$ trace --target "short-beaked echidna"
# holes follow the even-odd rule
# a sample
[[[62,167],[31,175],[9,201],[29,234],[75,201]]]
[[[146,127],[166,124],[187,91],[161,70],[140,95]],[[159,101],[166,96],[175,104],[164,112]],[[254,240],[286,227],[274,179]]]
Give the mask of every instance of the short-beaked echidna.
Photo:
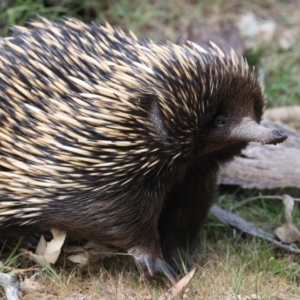
[[[13,35],[0,41],[0,225],[2,230],[47,230],[51,228],[63,229],[73,236],[87,238],[132,254],[144,271],[152,274],[161,270],[173,282],[177,281],[172,265],[181,258],[186,258],[185,252],[195,240],[213,199],[219,166],[233,158],[251,141],[276,144],[286,139],[284,132],[267,129],[259,125],[264,104],[264,97],[260,84],[246,62],[235,55],[226,56],[213,44],[206,50],[190,42],[180,45],[169,43],[157,44],[150,40],[139,41],[132,33],[124,34],[121,29],[93,24],[87,25],[75,19],[67,18],[58,24],[45,20],[32,22],[29,28],[15,27]]]

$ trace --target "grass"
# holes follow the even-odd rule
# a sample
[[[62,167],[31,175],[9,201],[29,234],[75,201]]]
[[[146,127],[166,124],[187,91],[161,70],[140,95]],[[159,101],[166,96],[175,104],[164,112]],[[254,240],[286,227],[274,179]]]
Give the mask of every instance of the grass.
[[[0,23],[2,35],[7,35],[11,26],[15,24],[22,25],[39,13],[55,21],[66,14],[75,16],[85,21],[93,20],[100,22],[105,19],[112,23],[127,26],[140,37],[149,37],[159,41],[165,37],[175,42],[188,24],[205,24],[212,27],[221,19],[236,19],[238,15],[253,10],[261,19],[272,18],[276,23],[276,31],[274,39],[267,43],[259,43],[255,49],[248,50],[246,55],[250,63],[263,70],[265,79],[265,91],[268,97],[268,107],[300,104],[299,75],[300,50],[298,46],[300,41],[299,22],[298,17],[300,10],[295,1],[272,0],[266,1],[258,0],[254,1],[194,0],[184,1],[178,0],[138,1],[122,0],[118,1],[72,0],[60,1],[60,6],[46,6],[44,0],[16,0],[13,6],[0,11]],[[198,268],[194,277],[189,284],[191,299],[215,300],[219,299],[226,300],[236,299],[238,294],[245,296],[257,293],[261,300],[269,300],[272,295],[287,300],[300,299],[300,260],[298,256],[276,250],[267,242],[238,233],[210,217],[200,237],[201,241],[194,255]],[[21,299],[79,299],[84,296],[88,299],[144,299],[150,295],[156,300],[167,288],[170,284],[163,279],[155,279],[147,283],[141,279],[131,259],[118,257],[99,264],[88,270],[79,270],[66,267],[62,264],[48,269],[39,268],[35,287]],[[239,207],[237,200],[250,195],[238,192],[234,194],[220,196],[218,202],[224,208],[240,215],[259,226],[269,229],[273,229],[281,225],[284,221],[283,205],[278,201],[256,201]],[[18,273],[21,280],[32,275],[31,264],[17,254],[18,243],[1,267],[0,271]],[[295,33],[295,43],[285,52],[279,47],[279,40],[287,34],[289,30]],[[293,218],[294,224],[300,226],[299,214],[296,209]]]
[[[258,294],[261,300],[269,300],[271,296],[275,296],[290,300],[299,298],[299,282],[300,276],[299,257],[282,252],[274,249],[266,242],[256,238],[252,238],[238,234],[234,235],[232,230],[210,218],[201,235],[202,242],[194,255],[198,270],[189,285],[191,299],[215,300],[220,299],[237,299],[235,295],[240,295],[244,296]],[[163,278],[156,278],[148,282],[142,281],[131,259],[127,258],[116,257],[105,261],[86,270],[81,270],[69,268],[61,264],[52,269],[48,270],[41,268],[35,280],[31,280],[32,291],[28,287],[28,282],[25,286],[28,293],[21,298],[28,300],[35,297],[39,299],[79,299],[84,296],[88,299],[146,299],[151,295],[152,299],[156,299],[167,290],[169,283]],[[19,266],[24,265],[29,266],[27,261],[20,257],[15,257],[15,264]],[[174,299],[183,299],[181,295]],[[28,277],[32,272],[25,273]],[[266,215],[270,211],[265,211]]]

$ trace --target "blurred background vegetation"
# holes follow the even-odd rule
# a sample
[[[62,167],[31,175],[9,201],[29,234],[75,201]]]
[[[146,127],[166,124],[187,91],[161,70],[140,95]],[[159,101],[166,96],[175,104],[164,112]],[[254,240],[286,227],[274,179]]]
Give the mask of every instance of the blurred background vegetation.
[[[246,56],[251,64],[255,65],[264,81],[268,98],[268,106],[291,105],[300,103],[300,90],[298,86],[300,75],[299,63],[300,59],[299,43],[300,39],[300,1],[268,0],[241,1],[235,0],[189,0],[185,1],[177,0],[76,0],[0,0],[0,35],[5,36],[9,35],[10,29],[13,25],[25,25],[31,19],[41,15],[56,21],[65,16],[74,16],[86,22],[94,21],[100,23],[106,20],[112,24],[131,29],[141,38],[148,37],[160,42],[165,38],[175,42],[182,38],[187,38],[200,44],[209,38],[222,47],[226,43],[235,49],[238,53]]]

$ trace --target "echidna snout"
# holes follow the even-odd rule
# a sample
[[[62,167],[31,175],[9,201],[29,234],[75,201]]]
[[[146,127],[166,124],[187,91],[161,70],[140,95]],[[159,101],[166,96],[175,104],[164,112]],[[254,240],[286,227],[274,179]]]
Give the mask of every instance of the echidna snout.
[[[277,145],[275,144],[281,143],[286,140],[288,136],[287,137],[286,133],[281,130],[272,130],[271,135],[272,136],[270,140],[269,140],[267,144],[272,144]]]
[[[246,117],[242,119],[241,123],[235,126],[232,130],[230,136],[231,139],[240,141],[251,142],[258,142],[262,144],[275,144],[283,142],[288,136],[282,131],[269,129],[264,127],[256,122],[252,118]]]

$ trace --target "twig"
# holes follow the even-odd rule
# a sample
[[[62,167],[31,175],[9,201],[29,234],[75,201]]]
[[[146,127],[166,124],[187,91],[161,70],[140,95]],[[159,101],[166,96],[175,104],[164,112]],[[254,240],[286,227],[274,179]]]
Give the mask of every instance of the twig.
[[[19,290],[19,285],[15,278],[9,275],[4,273],[0,273],[0,285],[2,285],[4,287],[5,293],[7,300],[19,300],[18,292]]]
[[[108,300],[112,300],[111,296],[110,295],[107,291],[105,287],[99,282],[98,283],[98,284],[101,289],[107,298]]]
[[[293,253],[300,254],[300,249],[293,245],[288,245],[276,240],[274,235],[254,225],[253,223],[249,222],[237,215],[226,211],[220,208],[219,206],[213,205],[209,211],[215,216],[222,222],[231,226],[241,231],[249,234],[253,236],[262,238],[269,241],[276,246],[280,248]]]
[[[258,200],[263,198],[264,199],[270,199],[279,200],[283,200],[284,195],[280,196],[276,195],[259,195],[261,196],[252,197],[247,199],[240,202],[231,209],[233,210],[240,207],[245,205],[249,203],[250,202]],[[292,199],[296,202],[300,202],[300,198],[294,198]]]

